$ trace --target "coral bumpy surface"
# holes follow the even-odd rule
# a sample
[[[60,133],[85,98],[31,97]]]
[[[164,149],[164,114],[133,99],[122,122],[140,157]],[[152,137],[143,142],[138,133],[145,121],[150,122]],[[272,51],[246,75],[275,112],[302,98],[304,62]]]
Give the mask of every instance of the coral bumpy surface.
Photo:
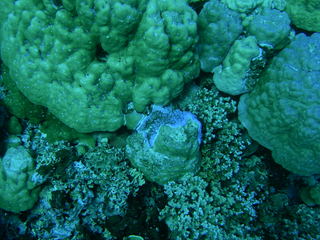
[[[0,3],[0,19],[2,23],[1,42],[1,56],[4,63],[10,70],[10,74],[20,91],[33,103],[44,106],[60,120],[70,127],[80,132],[107,131],[115,131],[123,125],[128,103],[133,102],[135,110],[142,112],[149,103],[166,104],[182,91],[184,84],[198,75],[199,65],[194,53],[194,46],[197,40],[196,13],[183,0],[173,1],[138,0],[126,1],[63,1],[59,4],[48,1],[25,0],[11,1],[5,0]]]

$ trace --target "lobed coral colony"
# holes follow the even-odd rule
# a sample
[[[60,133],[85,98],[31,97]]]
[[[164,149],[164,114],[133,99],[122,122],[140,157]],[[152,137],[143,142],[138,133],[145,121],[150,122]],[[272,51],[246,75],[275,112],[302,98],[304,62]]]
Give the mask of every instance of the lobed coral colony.
[[[100,240],[191,240],[284,239],[303,240],[320,239],[320,0],[46,0],[1,0],[0,6],[0,239],[9,240]]]

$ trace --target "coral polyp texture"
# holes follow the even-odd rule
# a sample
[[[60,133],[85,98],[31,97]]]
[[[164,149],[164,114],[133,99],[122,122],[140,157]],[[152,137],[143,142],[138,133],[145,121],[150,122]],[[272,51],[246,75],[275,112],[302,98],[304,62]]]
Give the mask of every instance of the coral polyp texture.
[[[256,8],[263,3],[263,0],[249,0],[245,1],[241,0],[221,0],[221,2],[225,4],[231,9],[241,13],[246,13],[251,11]]]
[[[274,160],[287,169],[297,174],[304,175],[320,174],[320,83],[319,79],[320,71],[320,34],[316,33],[309,37],[303,34],[297,35],[294,41],[277,55],[272,61],[270,65],[252,92],[241,97],[239,105],[239,118],[242,123],[248,130],[251,137],[267,148],[271,150]]]
[[[238,40],[233,44],[223,62],[223,64],[213,69],[214,75],[213,80],[217,88],[221,91],[227,93],[231,95],[238,95],[247,92],[250,84],[251,79],[254,78],[255,74],[251,72],[250,66],[254,61],[261,62],[262,56],[262,52],[258,45],[255,37],[252,36]]]
[[[80,132],[107,131],[115,131],[123,125],[128,103],[133,102],[135,110],[143,112],[147,105],[152,103],[164,105],[182,92],[184,84],[198,75],[199,65],[194,49],[197,38],[197,15],[183,0],[171,1],[141,0],[123,1],[44,1],[26,0],[10,1],[6,0],[0,2],[1,38],[1,57],[5,65],[9,68],[10,74],[20,91],[33,103],[47,107],[49,111],[68,126]]]
[[[288,43],[289,39],[289,35],[291,30],[290,25],[290,20],[287,14],[278,10],[274,9],[264,9],[261,14],[255,15],[248,25],[247,29],[246,29],[249,34],[256,37],[257,41],[259,45],[271,49],[280,49],[284,47]]]
[[[2,159],[0,163],[0,208],[16,213],[17,213],[31,209],[38,199],[40,188],[36,186],[35,182],[32,181],[32,176],[35,170],[34,161],[26,149],[21,146],[16,147],[12,147],[7,150],[5,155]]]
[[[205,4],[203,8],[199,14],[198,22],[199,30],[199,40],[198,49],[201,66],[201,69],[206,72],[211,72],[213,69],[215,67],[222,63],[230,48],[233,43],[239,36],[242,31],[242,27],[240,17],[238,13],[229,9],[223,4],[216,0],[211,0]]]
[[[168,108],[154,107],[152,113],[141,120],[135,134],[128,137],[126,150],[127,156],[133,165],[143,173],[147,179],[158,183],[163,184],[169,181],[176,180],[180,178],[187,173],[196,171],[199,166],[200,157],[201,129],[201,123],[196,119],[194,115],[189,112],[184,112]]]
[[[256,240],[267,239],[320,240],[320,33],[319,22],[320,0],[0,0],[0,239],[83,240],[101,239],[108,240]]]
[[[309,31],[314,31],[319,32],[320,30],[320,1],[318,0],[287,0],[286,9],[286,10],[290,17],[294,25],[298,27],[299,28]]]

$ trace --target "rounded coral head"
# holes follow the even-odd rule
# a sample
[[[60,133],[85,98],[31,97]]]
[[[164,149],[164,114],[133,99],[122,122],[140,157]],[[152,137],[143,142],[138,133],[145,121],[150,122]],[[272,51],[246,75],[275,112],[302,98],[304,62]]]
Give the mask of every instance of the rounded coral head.
[[[76,1],[41,1],[17,0],[17,1],[0,1],[0,17],[1,27],[0,36],[1,58],[10,71],[10,75],[19,89],[32,103],[44,106],[54,115],[66,125],[80,132],[115,131],[125,124],[125,115],[128,109],[128,104],[133,103],[135,110],[141,112],[150,104],[165,105],[180,94],[185,84],[197,76],[199,72],[199,64],[195,50],[197,39],[197,15],[185,0],[169,1],[142,0],[124,1],[120,0],[110,1]]]
[[[148,180],[163,184],[169,181],[179,179],[187,173],[194,172],[198,169],[200,158],[201,128],[201,124],[191,112],[183,112],[178,110],[174,110],[170,108],[154,107],[152,112],[141,121],[136,132],[127,139],[127,143],[126,150],[127,156],[133,165],[142,172]]]
[[[320,62],[320,34],[316,33],[309,37],[303,34],[297,35],[290,45],[280,52],[272,61],[252,92],[246,94],[241,97],[239,105],[239,118],[241,122],[247,129],[251,137],[267,148],[271,150],[274,160],[285,168],[297,174],[304,175],[320,174]]]

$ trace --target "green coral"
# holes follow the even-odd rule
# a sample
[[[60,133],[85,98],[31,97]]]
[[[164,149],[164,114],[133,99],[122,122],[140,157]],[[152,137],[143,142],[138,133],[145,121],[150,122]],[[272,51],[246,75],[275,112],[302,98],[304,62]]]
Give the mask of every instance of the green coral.
[[[134,134],[128,137],[127,141],[126,152],[127,156],[135,167],[142,171],[148,180],[154,181],[160,184],[163,184],[171,180],[175,180],[181,177],[188,172],[195,172],[198,168],[200,159],[201,125],[199,121],[189,112],[182,112],[178,110],[174,110],[167,108],[154,107],[153,110],[149,115],[142,119]]]
[[[215,200],[205,191],[208,185],[202,178],[190,175],[187,175],[182,178],[180,183],[170,182],[164,185],[166,195],[168,196],[168,204],[160,211],[160,218],[165,220],[171,232],[170,239],[175,239],[179,240],[186,239],[201,239],[205,237],[208,239],[214,239],[219,228],[213,224],[215,219],[214,210],[212,203]]]
[[[40,125],[40,129],[42,133],[46,134],[46,140],[52,143],[59,141],[70,141],[68,142],[77,141],[81,141],[81,139],[87,139],[92,142],[94,142],[94,141],[93,137],[88,134],[80,133],[64,124],[59,120],[51,114],[48,114],[45,120]]]
[[[0,171],[0,208],[16,213],[28,210],[32,208],[38,199],[39,191],[40,189],[33,180],[33,175],[35,171],[34,161],[26,149],[22,146],[15,147],[9,148],[6,152],[4,156],[1,160]]]
[[[236,101],[228,97],[224,96],[215,88],[209,89],[205,87],[201,87],[197,92],[196,97],[182,108],[195,114],[202,123],[203,129],[203,142],[204,144],[201,149],[201,154],[202,158],[200,166],[201,166],[199,175],[207,181],[210,181],[216,179],[223,180],[227,180],[232,178],[234,174],[238,172],[240,168],[240,163],[244,154],[250,154],[255,151],[255,146],[250,138],[245,133],[245,129],[235,117],[236,111]],[[188,94],[185,98],[189,98]]]
[[[11,77],[21,92],[33,103],[44,106],[66,125],[80,132],[105,131],[115,131],[123,125],[128,103],[133,102],[136,111],[144,111],[147,105],[152,103],[165,105],[181,92],[185,83],[198,76],[199,66],[195,53],[195,44],[197,40],[197,15],[184,0],[173,1],[135,0],[127,2],[119,1],[51,1],[20,0],[15,2],[3,1],[0,15],[3,20],[1,26],[1,57],[5,65],[9,67]],[[10,15],[6,10],[11,8]]]
[[[252,141],[247,135],[246,137],[244,129],[237,121],[231,121],[226,123],[222,129],[216,129],[215,138],[210,144],[205,145],[202,149],[202,153],[201,170],[199,174],[201,176],[208,181],[214,179],[227,180],[232,178],[234,174],[238,172],[240,167],[240,162],[248,151],[248,147],[252,145]]]
[[[319,0],[287,0],[287,2],[285,10],[288,14],[293,24],[299,28],[305,29],[305,30],[309,31],[320,32],[320,4]]]
[[[186,95],[180,99],[179,106],[183,109],[191,112],[196,115],[198,119],[202,122],[203,131],[203,145],[201,149],[201,156],[202,156],[199,175],[207,181],[215,179],[227,180],[232,178],[234,174],[239,171],[239,164],[244,154],[253,152],[247,147],[251,146],[254,152],[255,146],[250,138],[245,133],[244,127],[235,119],[236,115],[236,101],[229,97],[223,95],[215,88],[210,89],[206,87],[202,87],[198,89],[197,88],[195,96]],[[185,100],[192,96],[192,101],[187,101]],[[180,103],[186,101],[185,105]]]
[[[225,96],[222,96],[216,88],[199,87],[191,86],[192,91],[190,91],[185,94],[176,102],[177,106],[183,110],[192,112],[201,122],[203,126],[202,134],[203,136],[202,141],[205,145],[210,143],[216,139],[216,134],[218,130],[225,128],[229,121],[229,117],[236,112],[236,102],[229,97]],[[208,81],[212,81],[209,78]],[[208,84],[212,84],[211,82]]]
[[[18,119],[14,116],[12,116],[9,120],[6,127],[7,127],[7,130],[9,134],[18,135],[16,134],[21,134],[23,129],[22,128],[22,127]]]
[[[262,7],[264,8],[268,8],[275,9],[282,11],[284,10],[287,2],[287,0],[264,0],[262,3]]]
[[[262,50],[258,46],[256,38],[254,36],[250,36],[245,38],[237,40],[233,44],[223,62],[222,65],[215,67],[213,70],[214,73],[213,80],[217,88],[221,91],[227,93],[231,95],[238,95],[247,92],[256,80],[258,74],[259,75],[259,67],[251,67],[254,65],[264,65]]]
[[[238,107],[239,111],[239,118],[242,123],[248,130],[251,137],[267,148],[271,150],[274,160],[285,168],[295,173],[302,175],[320,174],[320,161],[319,157],[320,147],[319,143],[320,135],[320,120],[319,116],[320,94],[319,76],[320,70],[319,64],[320,58],[320,34],[314,34],[309,37],[303,34],[299,34],[291,44],[283,50],[274,58],[254,89],[251,93],[241,96],[240,102]]]
[[[284,47],[289,41],[289,35],[291,30],[290,25],[290,20],[286,12],[282,12],[278,10],[274,9],[264,9],[261,13],[254,16],[253,17],[246,29],[248,34],[255,37],[259,45],[271,49],[280,49]]]
[[[5,149],[24,149],[26,162],[30,162],[30,169],[15,163],[20,154],[11,154],[6,160],[8,166],[17,166],[21,174],[0,166],[0,190],[6,188],[10,179],[3,176],[9,172],[19,183],[10,190],[38,192],[41,184],[40,197],[31,210],[20,214],[21,206],[30,208],[34,199],[27,195],[0,193],[4,208],[13,212],[0,209],[0,238],[7,239],[155,239],[225,239],[229,240],[294,239],[320,239],[319,222],[319,175],[302,177],[287,171],[271,161],[271,153],[249,137],[254,131],[250,127],[254,126],[257,133],[273,141],[278,140],[279,149],[271,148],[273,157],[284,166],[297,172],[319,173],[318,148],[319,130],[319,34],[293,37],[286,14],[284,0],[247,1],[231,0],[210,1],[108,0],[1,0],[0,4],[1,56],[10,69],[4,67],[0,87],[0,98],[9,111],[0,106],[1,154],[5,155]],[[244,104],[253,124],[243,121],[244,126],[237,120],[239,96],[229,96],[216,88],[214,81],[218,79],[219,73],[211,74],[215,67],[228,62],[227,70],[232,72],[220,82],[230,88],[231,80],[246,80],[245,89],[252,92],[241,97],[239,112],[242,117]],[[31,114],[30,109],[46,107],[32,104],[23,94],[29,94],[44,82],[48,88],[37,94],[37,101],[56,101],[49,114]],[[74,124],[73,129],[58,120],[51,112],[61,112],[60,101],[66,101],[63,117]],[[258,58],[250,59],[253,42],[263,50]],[[184,85],[199,73],[198,53],[200,55],[201,67],[204,71],[195,81]],[[168,108],[161,107],[178,95],[178,99]],[[316,8],[316,1],[309,1],[309,9]],[[99,131],[91,134],[80,133],[78,127],[82,131]],[[21,204],[13,206],[9,198]],[[277,158],[279,150],[284,158]],[[12,111],[14,104],[19,114]],[[157,103],[153,109],[147,105]]]
[[[319,239],[320,237],[319,227],[320,215],[320,207],[311,207],[301,203],[295,203],[289,198],[287,194],[281,193],[275,192],[277,193],[270,194],[268,198],[264,203],[259,206],[259,212],[261,224],[257,230],[265,232],[264,238],[279,240],[284,239]]]
[[[240,171],[229,180],[223,181],[216,179],[208,182],[198,176],[187,175],[177,182],[170,182],[164,185],[165,191],[168,198],[168,202],[160,213],[160,218],[164,219],[170,230],[170,239],[261,239],[261,236],[255,232],[254,222],[256,222],[258,217],[256,209],[256,205],[260,204],[264,198],[265,184],[267,180],[267,173],[264,165],[259,158],[253,157],[244,160],[240,167]],[[259,169],[260,173],[256,172],[255,169]]]
[[[111,218],[116,217],[122,217],[126,214],[128,207],[128,200],[129,196],[136,196],[139,189],[144,184],[143,175],[135,169],[130,167],[127,161],[125,161],[123,149],[115,148],[103,143],[90,150],[79,159],[69,163],[65,168],[62,174],[51,175],[50,180],[41,192],[40,197],[40,202],[28,217],[27,221],[30,226],[29,230],[32,236],[39,239],[84,239],[87,231],[100,236],[105,235],[110,237],[107,239],[113,239],[105,223]]]
[[[320,183],[319,183],[312,186],[303,187],[300,191],[300,194],[299,194],[303,202],[309,206],[320,205]]]
[[[231,9],[240,13],[249,13],[259,6],[265,1],[261,0],[249,0],[245,1],[241,0],[221,0],[222,3],[226,4],[227,7]]]
[[[202,71],[211,72],[213,68],[221,64],[233,42],[236,40],[242,31],[242,27],[240,17],[237,13],[229,9],[223,4],[216,0],[212,0],[206,3],[199,14],[198,22],[199,30],[199,42],[197,46],[199,54],[201,66]]]
[[[193,3],[200,2],[204,2],[208,0],[187,0],[188,3]]]
[[[287,216],[283,216],[280,223],[282,223],[283,229],[276,239],[319,239],[320,237],[319,227],[320,215],[320,208],[310,208],[305,205],[301,204],[302,205],[297,205],[291,208]]]
[[[9,69],[3,65],[1,66],[0,85],[3,87],[4,95],[3,99],[0,99],[2,104],[6,107],[9,112],[18,118],[22,119],[26,119],[30,120],[30,122],[34,123],[38,123],[45,118],[46,114],[46,110],[44,107],[36,105],[32,103],[20,92],[15,83],[11,78],[9,74]]]
[[[30,123],[36,124],[40,124],[42,132],[47,133],[47,140],[51,142],[60,141],[58,140],[72,141],[76,140],[80,138],[85,138],[87,135],[79,133],[75,130],[68,127],[59,120],[52,115],[47,113],[47,111],[44,107],[31,103],[20,91],[17,87],[14,81],[10,78],[8,68],[2,65],[2,73],[0,77],[0,85],[2,85],[4,94],[3,99],[1,99],[1,104],[3,104],[9,112],[13,115],[7,125],[9,133],[14,134],[18,134],[22,132],[22,127],[19,123],[19,119],[29,120]]]
[[[28,149],[32,152],[35,157],[35,172],[33,178],[38,184],[42,184],[46,182],[48,178],[54,175],[59,175],[64,174],[64,170],[70,163],[76,159],[74,153],[74,149],[70,143],[63,141],[58,141],[54,143],[50,143],[48,140],[47,135],[42,132],[37,125],[28,124],[21,135],[18,137],[16,141],[20,142]]]
[[[177,105],[195,114],[202,123],[203,127],[203,140],[204,144],[201,149],[202,160],[198,176],[186,176],[182,180],[164,185],[168,198],[168,202],[161,213],[171,231],[171,239],[260,239],[260,235],[254,231],[254,224],[258,221],[257,206],[262,203],[267,194],[267,188],[268,174],[266,166],[260,157],[254,156],[246,157],[253,153],[248,147],[252,141],[246,134],[244,129],[236,119],[236,101],[221,94],[217,89],[202,86],[198,89],[194,88],[197,95],[191,94],[192,102],[182,98]],[[204,84],[207,79],[202,79]],[[190,98],[187,94],[185,98]]]

